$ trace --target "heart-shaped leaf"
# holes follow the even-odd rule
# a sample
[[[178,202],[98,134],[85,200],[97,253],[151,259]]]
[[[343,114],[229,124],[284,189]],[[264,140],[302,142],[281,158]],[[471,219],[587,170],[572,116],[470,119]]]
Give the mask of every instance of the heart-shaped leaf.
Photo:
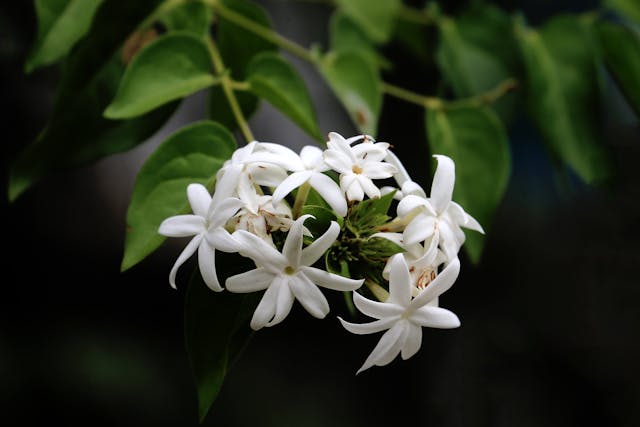
[[[33,47],[25,66],[26,71],[30,72],[36,68],[54,63],[66,56],[71,49],[88,31],[95,13],[97,9],[103,0],[35,0],[35,9],[38,21],[38,33]]]
[[[304,82],[295,69],[283,58],[273,53],[265,52],[255,57],[248,67],[247,73],[252,92],[269,102],[276,108],[291,119],[310,135],[318,140],[322,139],[319,129],[314,108]]]
[[[182,98],[204,88],[212,85],[217,81],[210,71],[211,63],[208,48],[202,40],[188,33],[168,33],[144,48],[137,54],[129,65],[123,77],[114,100],[104,112],[105,118],[118,119],[135,117],[150,111],[168,102]]]

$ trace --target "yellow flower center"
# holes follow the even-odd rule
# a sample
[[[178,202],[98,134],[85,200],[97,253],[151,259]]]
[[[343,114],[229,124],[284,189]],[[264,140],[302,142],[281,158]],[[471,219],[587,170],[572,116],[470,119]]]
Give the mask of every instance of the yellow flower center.
[[[360,167],[356,165],[353,165],[352,168],[352,172],[356,174],[361,174],[363,171],[364,170]]]

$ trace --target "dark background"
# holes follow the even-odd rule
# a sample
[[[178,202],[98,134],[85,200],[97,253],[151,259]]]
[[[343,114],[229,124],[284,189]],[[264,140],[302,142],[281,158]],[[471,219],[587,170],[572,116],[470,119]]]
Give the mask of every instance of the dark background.
[[[461,277],[440,302],[460,316],[462,328],[446,331],[424,329],[423,347],[415,357],[354,375],[380,336],[351,336],[334,317],[343,312],[340,295],[328,294],[333,310],[324,322],[309,317],[298,305],[284,324],[258,333],[231,372],[206,424],[221,426],[348,426],[418,425],[433,426],[640,426],[639,364],[640,284],[638,279],[640,227],[640,135],[638,123],[612,84],[608,81],[602,121],[618,167],[616,181],[606,188],[585,187],[575,180],[560,185],[535,132],[524,117],[517,117],[510,130],[513,165],[510,185],[487,239],[483,261],[476,267],[463,255]],[[3,250],[0,343],[0,425],[197,426],[196,394],[183,344],[183,303],[187,265],[178,292],[168,287],[168,273],[183,242],[170,243],[131,270],[120,274],[126,209],[137,167],[169,130],[201,116],[202,96],[192,97],[159,135],[133,151],[41,182],[11,205],[2,198]],[[2,80],[2,185],[6,188],[7,166],[44,126],[55,94],[56,69],[46,69],[25,76],[21,69],[35,32],[31,2],[4,2],[0,8],[0,71]],[[417,179],[428,183],[431,164],[424,139],[422,112],[412,106],[386,98],[379,137],[392,143]],[[260,2],[269,9],[277,29],[304,44],[323,39],[328,11],[324,6],[274,1]],[[313,72],[299,63],[318,105],[321,127],[348,135],[355,133]],[[301,133],[266,107],[251,123],[258,138],[297,146],[305,142]],[[534,25],[549,14],[593,6],[584,2],[519,2]],[[416,70],[386,77],[420,91],[427,77]],[[403,65],[411,65],[413,59],[392,46],[388,53]]]

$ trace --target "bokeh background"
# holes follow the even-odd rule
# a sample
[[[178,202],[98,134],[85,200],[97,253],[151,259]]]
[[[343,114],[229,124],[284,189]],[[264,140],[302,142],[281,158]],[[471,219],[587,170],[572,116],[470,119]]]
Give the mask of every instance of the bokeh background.
[[[607,82],[603,121],[616,164],[616,180],[605,188],[586,187],[576,180],[559,180],[534,130],[524,116],[515,118],[510,131],[513,164],[510,184],[487,239],[482,263],[474,267],[463,253],[461,278],[440,301],[459,315],[463,327],[451,331],[425,330],[422,349],[414,358],[354,375],[377,341],[378,336],[354,336],[343,330],[334,316],[343,312],[340,295],[328,294],[333,310],[324,322],[311,318],[298,305],[284,324],[256,334],[231,373],[205,425],[240,426],[632,426],[640,426],[640,167],[640,125],[611,82]],[[133,269],[120,274],[126,211],[136,172],[146,157],[166,135],[183,124],[204,117],[205,95],[197,94],[188,99],[159,133],[138,148],[80,169],[46,179],[11,205],[2,197],[3,245],[0,308],[0,425],[127,426],[197,426],[197,398],[183,342],[184,285],[176,291],[169,287],[167,275],[183,242],[170,242]],[[21,68],[36,31],[31,1],[0,4],[0,59],[2,151],[2,184],[5,189],[8,165],[45,125],[55,95],[56,69],[45,69],[26,76]],[[392,143],[416,179],[428,185],[432,166],[425,140],[422,111],[387,97],[378,137]],[[305,45],[325,39],[329,9],[314,2],[259,1],[267,8],[277,30]],[[310,88],[323,130],[351,135],[356,133],[335,100],[313,70],[296,61]],[[250,124],[258,138],[297,147],[308,142],[305,135],[270,108],[264,105]],[[595,1],[503,1],[504,6],[522,8],[532,24],[541,23],[551,13],[589,9]],[[430,86],[430,76],[411,64],[418,60],[392,44],[386,53],[405,70],[385,77],[420,91]]]

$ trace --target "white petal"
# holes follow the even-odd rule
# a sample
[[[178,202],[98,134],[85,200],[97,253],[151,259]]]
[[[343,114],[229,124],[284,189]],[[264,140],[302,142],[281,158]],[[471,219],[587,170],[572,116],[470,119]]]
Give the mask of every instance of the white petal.
[[[408,333],[408,322],[404,321],[398,322],[382,336],[380,340],[363,365],[357,372],[357,374],[375,365],[379,366],[383,366],[388,364],[397,356],[404,344],[404,342]]]
[[[418,184],[412,181],[406,181],[402,186],[402,193],[406,195],[414,195],[422,199],[426,199],[426,194],[423,188]]]
[[[443,271],[438,274],[436,278],[411,301],[410,306],[413,310],[423,306],[449,289],[453,284],[457,278],[460,270],[460,263],[458,258],[455,258],[445,267]]]
[[[387,143],[363,143],[352,146],[352,152],[355,157],[363,160],[375,162],[379,162],[383,160],[387,155],[389,144]]]
[[[161,224],[158,231],[159,234],[170,237],[184,237],[196,235],[205,231],[205,220],[203,217],[196,215],[177,215],[165,219]]]
[[[208,191],[204,186],[200,184],[195,183],[193,184],[189,184],[187,188],[187,194],[189,202],[193,212],[197,215],[202,217],[206,217],[209,207],[211,203],[211,196]]]
[[[347,200],[352,201],[362,201],[364,197],[364,192],[362,187],[359,181],[358,175],[350,173],[351,174],[340,175],[340,186],[342,190],[346,193]]]
[[[250,325],[253,330],[258,330],[267,325],[267,324],[275,315],[278,294],[279,292],[280,282],[274,281],[267,289],[264,294],[253,315]]]
[[[329,289],[341,291],[351,291],[360,288],[364,282],[364,279],[359,280],[347,278],[339,275],[333,274],[317,268],[304,266],[300,269],[308,279],[319,286]]]
[[[383,238],[392,242],[399,246],[404,248],[404,244],[403,237],[402,233],[390,232],[379,232],[370,236],[369,238]]]
[[[286,278],[281,277],[274,279],[281,281],[278,292],[276,303],[276,308],[274,318],[268,322],[266,326],[273,326],[283,321],[287,316],[290,312],[294,301],[294,297],[288,284]]]
[[[289,285],[294,296],[311,315],[317,318],[323,318],[329,313],[329,306],[327,300],[318,287],[302,274],[298,274],[289,278]]]
[[[383,179],[392,177],[397,170],[394,166],[388,163],[378,162],[367,162],[362,166],[363,171],[362,174],[372,179]]]
[[[399,203],[397,209],[398,216],[403,217],[411,213],[414,209],[419,208],[425,209],[431,213],[435,216],[436,214],[428,200],[413,194],[411,194],[404,197]]]
[[[419,214],[408,224],[403,233],[403,237],[405,244],[409,245],[423,241],[430,237],[434,232],[434,227],[436,219],[432,216],[425,213]]]
[[[243,166],[239,165],[231,165],[222,169],[221,169],[217,175],[215,190],[212,199],[211,205],[216,206],[222,200],[235,195],[237,192],[238,183],[243,171]]]
[[[337,183],[325,174],[317,172],[310,177],[310,184],[331,207],[335,211],[338,216],[343,217],[347,215],[347,204],[343,193]]]
[[[238,230],[232,235],[236,241],[240,244],[239,252],[251,258],[258,264],[265,267],[274,272],[279,272],[288,265],[287,259],[273,247],[260,238],[244,230]]]
[[[327,150],[323,153],[323,157],[326,164],[334,170],[340,173],[352,172],[352,168],[354,164],[354,160],[344,153],[336,150]]]
[[[359,335],[369,334],[376,333],[391,327],[400,319],[399,315],[394,317],[384,318],[372,322],[361,324],[357,324],[348,322],[339,317],[338,318],[345,329],[352,333]]]
[[[455,182],[455,165],[452,159],[443,155],[434,155],[438,162],[432,183],[430,198],[432,204],[437,213],[439,214],[445,211],[451,201],[453,191]]]
[[[290,266],[297,268],[301,263],[301,258],[303,239],[303,233],[304,221],[313,215],[302,215],[295,221],[294,221],[289,230],[281,253],[286,257]]]
[[[331,150],[336,150],[343,153],[348,156],[353,160],[355,160],[351,151],[351,143],[358,139],[350,138],[349,140],[345,140],[341,135],[334,132],[329,133],[329,140],[327,143],[327,147]]]
[[[170,285],[174,288],[176,288],[175,280],[177,272],[179,268],[189,257],[195,253],[202,240],[202,235],[197,235],[190,241],[181,253],[175,263],[171,270],[169,275],[169,279]]]
[[[324,162],[323,155],[323,151],[318,147],[309,145],[303,147],[300,153],[300,158],[305,168],[309,170],[322,171],[328,169],[327,165]]]
[[[448,221],[438,221],[439,244],[443,251],[447,256],[449,258],[457,257],[458,252],[465,240],[465,235],[459,227],[452,228],[448,222]]]
[[[276,164],[290,171],[298,171],[303,169],[300,157],[294,151],[287,147],[280,144],[268,143],[259,143],[259,151],[254,151],[251,156],[252,161],[264,161]]]
[[[379,319],[397,316],[399,316],[404,312],[405,308],[393,303],[385,302],[380,302],[367,299],[355,291],[353,294],[353,300],[356,307],[359,311],[368,316],[374,318]]]
[[[209,218],[210,228],[216,228],[222,226],[237,213],[238,210],[244,206],[244,202],[237,198],[232,198],[230,197],[211,205],[208,218]]]
[[[312,244],[306,247],[302,252],[300,261],[300,265],[312,266],[318,259],[320,259],[336,240],[340,232],[340,226],[333,220],[326,232],[315,240]]]
[[[230,233],[223,228],[220,227],[207,233],[205,237],[208,243],[213,247],[224,252],[236,252],[240,250],[241,246]]]
[[[379,198],[381,194],[378,188],[372,181],[370,178],[362,174],[357,175],[359,184],[361,188],[362,188],[369,198]]]
[[[237,190],[239,198],[245,203],[245,208],[255,214],[257,213],[259,205],[259,196],[256,191],[254,184],[250,177],[244,172],[239,179]]]
[[[261,267],[229,277],[225,283],[226,288],[231,292],[240,293],[246,293],[259,291],[265,289],[269,286],[276,276],[272,273]]]
[[[457,316],[451,311],[441,308],[429,305],[425,305],[414,312],[410,317],[411,321],[425,327],[444,329],[456,328],[460,326],[460,322]]]
[[[215,260],[215,249],[205,240],[199,245],[198,252],[198,257],[199,269],[202,277],[207,286],[214,291],[219,292],[223,290],[217,278]]]
[[[389,297],[387,302],[397,304],[404,307],[408,306],[411,299],[411,292],[412,284],[407,264],[402,254],[395,254],[390,261]]]
[[[374,141],[374,138],[370,136],[366,135],[357,135],[343,140],[349,145],[354,143],[355,142],[362,140],[366,138],[372,141]]]
[[[273,201],[276,203],[280,202],[283,198],[296,188],[300,187],[304,183],[309,180],[313,172],[309,171],[304,171],[300,172],[296,172],[290,175],[281,182],[277,187],[273,194]]]
[[[467,213],[464,210],[458,203],[452,201],[449,206],[447,211],[451,216],[459,225],[468,229],[474,230],[484,234],[484,230],[477,220]]]
[[[421,327],[415,324],[409,323],[408,332],[404,345],[401,350],[401,356],[403,360],[405,360],[413,356],[420,349],[422,340],[422,331]]]
[[[394,178],[399,186],[402,187],[404,183],[411,180],[410,176],[402,163],[399,159],[393,152],[389,150],[386,155],[385,161],[395,166],[397,171],[394,175]]]
[[[253,163],[248,167],[248,171],[253,181],[258,185],[276,188],[287,176],[286,171],[281,167],[277,165],[262,162],[260,163]]]

